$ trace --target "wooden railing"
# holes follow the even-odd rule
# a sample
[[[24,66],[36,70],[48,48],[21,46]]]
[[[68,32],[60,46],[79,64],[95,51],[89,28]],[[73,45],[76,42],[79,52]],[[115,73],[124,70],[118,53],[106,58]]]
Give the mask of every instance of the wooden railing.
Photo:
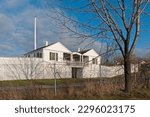
[[[77,67],[82,67],[86,65],[88,65],[88,63],[75,61],[66,61],[66,65]]]

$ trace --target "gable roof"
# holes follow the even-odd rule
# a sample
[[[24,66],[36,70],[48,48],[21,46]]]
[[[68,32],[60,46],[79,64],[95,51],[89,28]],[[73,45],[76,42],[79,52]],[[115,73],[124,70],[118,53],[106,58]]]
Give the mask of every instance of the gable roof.
[[[56,42],[58,43],[55,43],[52,45],[45,48],[45,49],[55,51],[64,52],[68,53],[72,53],[69,49],[60,42]]]

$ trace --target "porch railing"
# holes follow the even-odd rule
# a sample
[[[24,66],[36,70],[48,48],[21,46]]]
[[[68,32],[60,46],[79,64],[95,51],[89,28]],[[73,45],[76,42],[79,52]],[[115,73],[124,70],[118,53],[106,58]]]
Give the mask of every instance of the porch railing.
[[[78,67],[76,66],[82,67],[88,65],[88,63],[75,61],[66,61],[66,65],[73,66]]]

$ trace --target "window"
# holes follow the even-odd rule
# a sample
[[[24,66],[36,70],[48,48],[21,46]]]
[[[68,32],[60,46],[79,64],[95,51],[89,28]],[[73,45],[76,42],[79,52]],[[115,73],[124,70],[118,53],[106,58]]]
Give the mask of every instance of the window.
[[[41,58],[42,58],[42,53],[38,52],[37,51],[36,56],[34,52],[34,57]]]
[[[50,60],[54,60],[58,61],[58,53],[56,53],[50,52]]]
[[[93,64],[97,64],[97,59],[95,58],[93,58],[92,61]]]
[[[42,58],[42,53],[40,53],[39,57]]]
[[[39,58],[39,51],[37,54],[37,58]]]
[[[50,60],[55,60],[55,53],[50,52]]]
[[[70,61],[71,59],[71,54],[65,53],[63,53],[63,60],[67,60]]]
[[[54,53],[56,54],[56,61],[58,61],[58,53]]]
[[[89,56],[83,56],[83,62],[89,62]]]

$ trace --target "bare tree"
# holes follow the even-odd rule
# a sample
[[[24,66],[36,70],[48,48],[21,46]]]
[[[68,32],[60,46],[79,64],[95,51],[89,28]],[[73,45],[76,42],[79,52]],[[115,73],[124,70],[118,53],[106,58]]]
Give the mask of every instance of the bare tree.
[[[91,0],[71,1],[69,5],[67,1],[63,0],[62,3],[64,5],[63,9],[60,8],[55,11],[55,13],[58,13],[57,17],[53,17],[53,18],[66,28],[69,31],[77,38],[80,38],[82,43],[85,39],[90,39],[92,38],[97,41],[98,40],[102,40],[102,39],[106,40],[114,45],[119,49],[123,57],[124,64],[125,90],[126,92],[130,92],[132,90],[131,69],[130,57],[132,54],[139,36],[140,30],[140,18],[143,13],[148,5],[149,5],[149,0]],[[75,15],[77,16],[76,20],[74,19]]]

